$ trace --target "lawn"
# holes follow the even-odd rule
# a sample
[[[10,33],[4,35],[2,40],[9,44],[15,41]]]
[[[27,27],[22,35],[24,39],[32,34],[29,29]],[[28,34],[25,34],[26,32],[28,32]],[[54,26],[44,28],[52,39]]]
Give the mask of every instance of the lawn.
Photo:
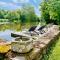
[[[41,60],[60,60],[60,36],[59,38],[56,42],[56,43],[52,45],[53,46],[49,48],[47,54],[45,54],[43,59]]]

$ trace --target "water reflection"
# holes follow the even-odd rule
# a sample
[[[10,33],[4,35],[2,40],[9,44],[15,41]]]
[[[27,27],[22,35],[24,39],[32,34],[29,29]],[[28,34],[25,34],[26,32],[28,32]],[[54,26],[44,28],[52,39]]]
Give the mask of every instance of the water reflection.
[[[11,32],[14,32],[10,30],[6,30],[4,31],[0,31],[0,38],[2,38],[7,41],[10,41],[14,38],[12,37],[11,36]]]
[[[18,24],[14,24],[10,23],[12,24],[1,24],[0,27],[0,38],[2,38],[8,41],[10,41],[14,38],[11,37],[11,32],[20,31],[23,29],[29,28],[34,25],[37,25],[39,23],[35,24],[37,23],[30,23],[32,24],[28,23],[24,24],[16,23]]]

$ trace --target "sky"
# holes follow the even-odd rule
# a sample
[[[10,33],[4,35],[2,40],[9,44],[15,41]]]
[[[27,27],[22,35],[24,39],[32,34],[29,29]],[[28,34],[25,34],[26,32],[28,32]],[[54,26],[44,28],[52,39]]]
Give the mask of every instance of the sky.
[[[22,7],[23,4],[30,4],[34,6],[35,12],[38,16],[40,15],[39,6],[42,1],[43,0],[0,0],[0,9],[10,10],[14,10]]]

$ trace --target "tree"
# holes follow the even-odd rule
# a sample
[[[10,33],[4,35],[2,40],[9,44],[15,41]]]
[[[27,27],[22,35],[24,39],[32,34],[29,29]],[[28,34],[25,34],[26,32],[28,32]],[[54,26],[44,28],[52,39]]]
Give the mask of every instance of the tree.
[[[0,10],[0,18],[3,19],[4,17],[5,10],[4,12],[4,10]]]
[[[60,1],[58,0],[53,0],[55,1],[51,0],[53,1],[50,0],[48,4],[49,13],[50,15],[50,19],[53,20],[55,24],[60,24]]]
[[[45,21],[49,23],[49,22],[53,22],[55,24],[60,24],[60,1],[58,0],[46,0],[48,1],[44,0],[44,2],[42,2],[41,9],[42,15],[40,16],[44,17],[42,18],[46,20]]]
[[[10,22],[18,22],[20,19],[20,14],[18,10],[14,10],[16,11],[8,11],[8,12],[5,16],[5,18],[10,20]]]
[[[28,4],[24,4],[21,9],[13,10],[0,10],[0,19],[8,19],[10,23],[11,22],[19,22],[24,23],[29,22],[27,23],[33,22],[37,22],[39,20],[36,14],[35,13],[34,7],[32,5]]]
[[[46,21],[46,23],[49,23],[50,17],[48,9],[48,2],[47,4],[46,0],[44,0],[40,6],[41,6],[41,19]]]
[[[27,22],[31,22],[32,21],[33,22],[37,20],[37,17],[34,10],[34,7],[30,5],[23,5],[22,9],[20,10],[22,10],[21,13],[21,19],[24,23],[24,21]]]

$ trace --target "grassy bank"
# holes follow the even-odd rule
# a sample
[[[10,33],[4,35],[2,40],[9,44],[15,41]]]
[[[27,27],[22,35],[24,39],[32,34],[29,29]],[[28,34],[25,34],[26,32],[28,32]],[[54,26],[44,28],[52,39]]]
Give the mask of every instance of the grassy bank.
[[[47,54],[43,56],[45,57],[41,60],[60,60],[60,36],[56,43],[52,45],[53,46],[49,48]]]

